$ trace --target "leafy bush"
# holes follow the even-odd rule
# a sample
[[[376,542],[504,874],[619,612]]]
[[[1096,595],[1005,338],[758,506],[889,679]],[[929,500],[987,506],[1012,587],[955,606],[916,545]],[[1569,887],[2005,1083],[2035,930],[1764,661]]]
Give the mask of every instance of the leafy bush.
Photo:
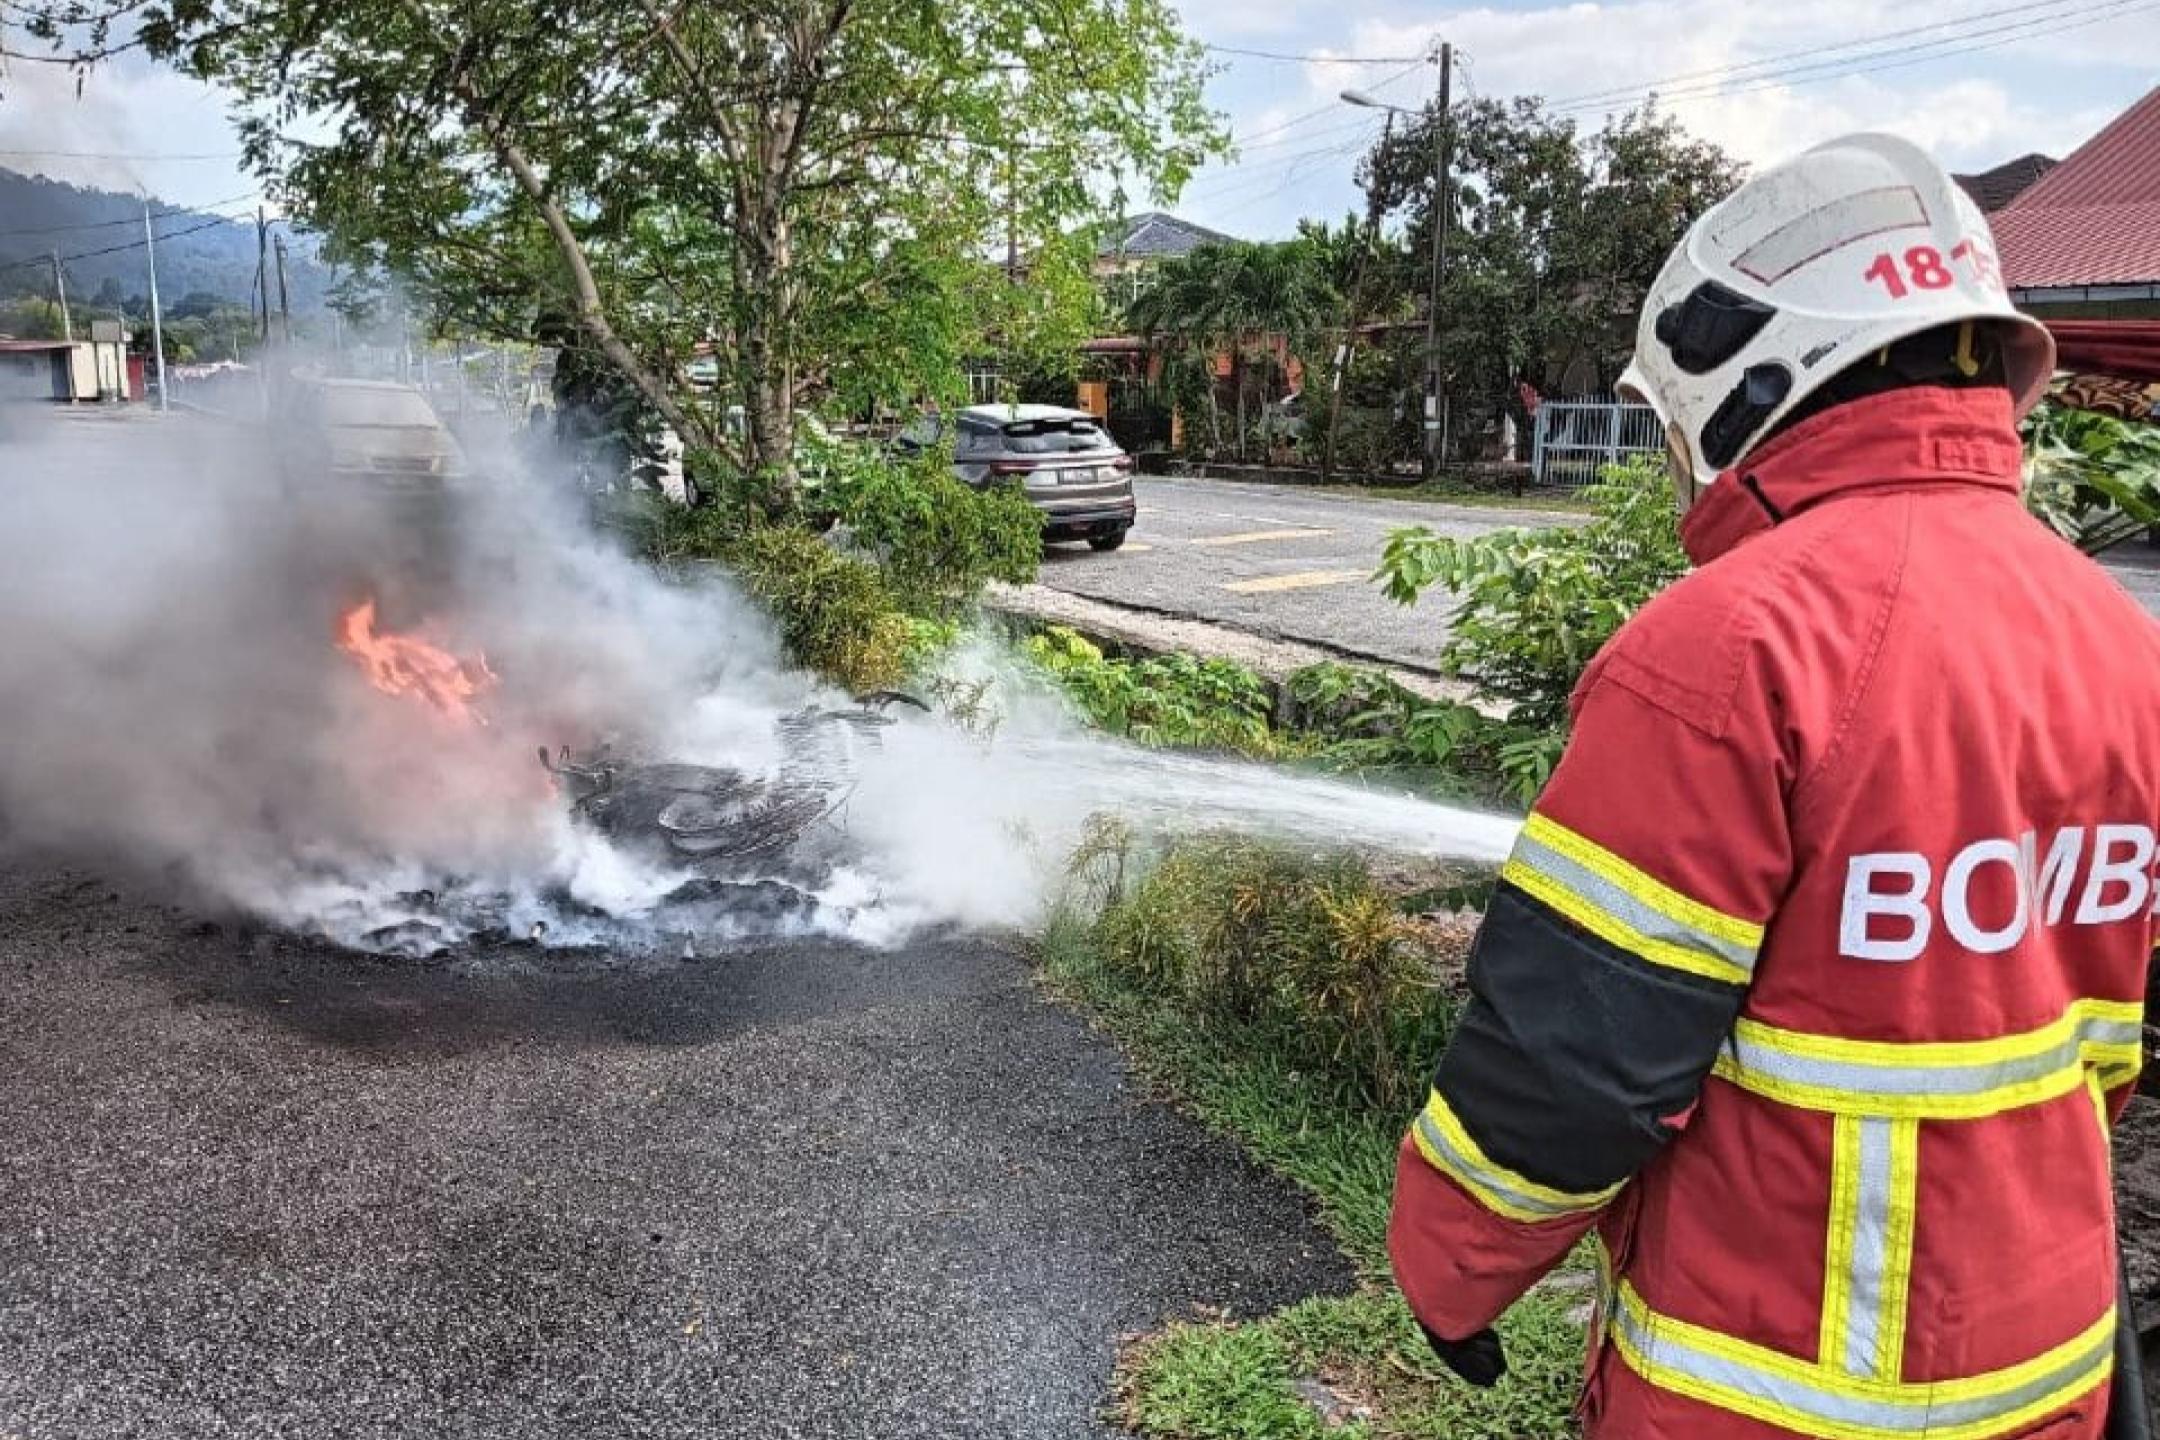
[[[1687,568],[1667,480],[1657,461],[1640,459],[1602,470],[1600,483],[1588,489],[1597,514],[1587,525],[1549,529],[1508,529],[1464,541],[1438,536],[1421,526],[1395,531],[1386,545],[1379,577],[1389,597],[1407,606],[1437,582],[1459,599],[1451,636],[1440,656],[1443,667],[1487,698],[1507,704],[1516,723],[1539,728],[1564,728],[1569,696],[1588,662],[1625,620]]]
[[[1075,859],[1076,872],[1107,897],[1094,924],[1094,942],[1104,965],[1124,983],[1180,1005],[1204,1024],[1267,1028],[1290,1055],[1326,1069],[1382,1105],[1400,1102],[1416,1092],[1456,1008],[1437,983],[1436,955],[1404,909],[1354,856],[1313,856],[1281,845],[1237,837],[1213,837],[1177,843],[1128,888],[1123,877],[1131,862],[1122,836],[1097,834]]]
[[[1248,668],[1223,659],[1202,660],[1180,654],[1131,661],[1107,658],[1100,648],[1068,628],[1054,626],[1024,642],[1024,653],[1062,688],[1094,725],[1146,745],[1226,749],[1261,757],[1275,757],[1298,748],[1271,726],[1273,699],[1266,681]]]
[[[2027,418],[2024,427],[2028,451],[2026,503],[2036,515],[2087,553],[2098,553],[2160,523],[2160,424],[2129,421],[2044,400]]]
[[[1386,545],[1379,576],[1389,597],[1410,605],[1436,583],[1458,598],[1452,633],[1439,658],[1446,672],[1468,682],[1479,698],[1506,707],[1505,720],[1468,719],[1458,714],[1434,716],[1427,740],[1456,746],[1471,742],[1491,756],[1514,794],[1527,803],[1548,778],[1567,737],[1569,698],[1585,667],[1621,624],[1687,568],[1666,478],[1656,460],[1639,459],[1601,471],[1601,481],[1586,491],[1596,510],[1588,524],[1551,529],[1510,529],[1463,541],[1439,536],[1420,526],[1394,532]]]
[[[820,486],[816,500],[847,526],[855,541],[875,556],[902,604],[918,615],[946,615],[974,601],[990,580],[1019,584],[1035,578],[1042,554],[1042,517],[1015,486],[972,487],[959,479],[940,455],[906,460],[883,456],[859,446],[844,446]]]
[[[793,659],[854,693],[893,686],[904,678],[919,636],[898,606],[877,567],[834,550],[819,537],[797,528],[752,529],[728,545],[727,559],[749,592],[767,607],[779,625],[784,646]]]

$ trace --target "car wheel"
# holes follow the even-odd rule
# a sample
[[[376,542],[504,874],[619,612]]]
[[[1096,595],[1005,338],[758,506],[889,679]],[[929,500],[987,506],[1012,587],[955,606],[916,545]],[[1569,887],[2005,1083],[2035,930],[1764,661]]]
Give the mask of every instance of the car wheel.
[[[1091,536],[1088,542],[1092,549],[1101,552],[1115,551],[1125,543],[1127,532],[1124,528],[1109,533]]]

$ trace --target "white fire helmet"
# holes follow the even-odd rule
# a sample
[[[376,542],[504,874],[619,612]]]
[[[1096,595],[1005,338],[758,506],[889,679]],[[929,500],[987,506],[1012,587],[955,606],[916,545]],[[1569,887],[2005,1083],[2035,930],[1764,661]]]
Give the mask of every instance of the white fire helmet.
[[[1980,210],[1920,147],[1898,137],[1869,133],[1832,140],[1750,180],[1697,220],[1663,267],[1642,309],[1633,361],[1619,383],[1623,394],[1645,400],[1660,417],[1682,507],[1750,450],[1784,415],[1863,356],[1930,328],[1965,320],[1997,321],[2008,381],[2020,417],[2042,396],[2054,367],[2054,341],[2042,325],[2016,312],[2006,293],[1989,228]]]

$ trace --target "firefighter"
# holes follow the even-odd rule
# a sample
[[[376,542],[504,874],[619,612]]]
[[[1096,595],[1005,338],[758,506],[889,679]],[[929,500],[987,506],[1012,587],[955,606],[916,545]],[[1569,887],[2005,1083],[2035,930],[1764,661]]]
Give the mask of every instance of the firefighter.
[[[1692,572],[1646,607],[1594,658],[1573,699],[1573,738],[1501,874],[1470,965],[1471,999],[1400,1154],[1389,1247],[1398,1281],[1439,1356],[1469,1381],[1491,1384],[1505,1368],[1493,1321],[1594,1230],[1602,1280],[1582,1410],[1589,1437],[2082,1438],[2102,1434],[2118,1318],[2108,1135],[2138,1072],[2160,813],[2160,630],[2105,573],[2023,510],[2018,422],[2050,381],[2053,342],[2009,303],[1983,215],[1922,151],[1895,137],[1860,134],[1824,145],[1754,179],[1698,220],[1663,269],[1645,306],[1627,386],[1663,423]]]

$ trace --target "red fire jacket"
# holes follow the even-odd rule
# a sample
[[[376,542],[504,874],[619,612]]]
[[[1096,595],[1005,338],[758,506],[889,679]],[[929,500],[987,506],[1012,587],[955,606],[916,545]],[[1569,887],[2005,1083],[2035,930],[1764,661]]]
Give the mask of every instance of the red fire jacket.
[[[1584,1417],[1591,1437],[1831,1437],[1835,1440],[2098,1436],[2110,1373],[2115,1279],[2108,1130],[2137,1073],[2160,805],[2160,630],[2106,574],[2027,516],[2018,502],[2020,451],[2004,393],[1927,389],[1879,395],[1824,412],[1772,441],[1705,494],[1683,529],[1699,569],[1650,605],[1600,653],[1578,689],[1574,739],[1503,872],[1471,963],[1471,1001],[1401,1154],[1390,1246],[1401,1287],[1428,1327],[1460,1339],[1488,1325],[1595,1225],[1606,1262]]]

